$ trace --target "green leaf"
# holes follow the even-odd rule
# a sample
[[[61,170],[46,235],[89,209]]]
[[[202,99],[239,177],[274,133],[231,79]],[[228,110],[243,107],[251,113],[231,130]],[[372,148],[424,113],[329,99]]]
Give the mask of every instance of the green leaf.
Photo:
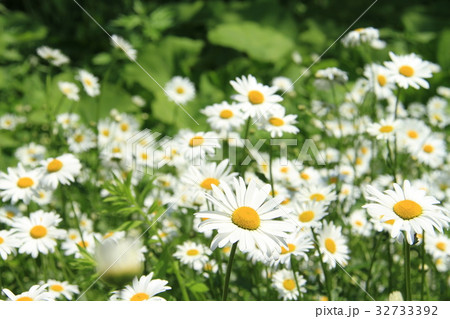
[[[195,293],[205,293],[209,291],[209,289],[205,284],[201,283],[193,283],[195,284],[188,286],[189,290]]]
[[[438,44],[437,51],[437,60],[443,70],[448,70],[450,67],[450,55],[448,51],[449,51],[450,45],[450,29],[446,29],[441,33]]]
[[[207,36],[209,41],[214,44],[235,49],[246,53],[252,58],[264,62],[274,62],[284,57],[291,52],[294,46],[293,41],[277,31],[271,28],[265,27],[253,22],[245,22],[241,23],[230,23],[222,24],[209,31]]]
[[[124,223],[116,229],[114,230],[117,231],[126,231],[139,227],[142,223],[143,222],[139,220],[135,220],[133,221],[128,221]]]

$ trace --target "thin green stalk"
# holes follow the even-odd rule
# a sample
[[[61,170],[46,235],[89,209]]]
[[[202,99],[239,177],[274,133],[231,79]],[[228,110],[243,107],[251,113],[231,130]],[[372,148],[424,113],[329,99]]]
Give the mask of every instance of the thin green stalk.
[[[317,250],[319,254],[320,263],[324,274],[325,280],[325,288],[326,286],[328,300],[331,301],[332,299],[331,290],[332,292],[331,285],[331,284],[329,280],[328,272],[326,266],[323,261],[323,256],[319,246],[319,243],[315,231],[311,229],[316,247]]]
[[[388,266],[388,284],[389,292],[392,292],[393,290],[393,276],[392,272],[393,266],[393,262],[391,248],[391,244],[389,239],[389,235],[386,233],[387,250]]]
[[[406,296],[406,301],[410,301],[412,300],[411,291],[411,285],[410,264],[410,246],[408,242],[407,241],[406,236],[405,234],[404,243],[404,258],[405,256],[404,263],[405,286]]]
[[[248,152],[246,146],[244,145],[243,153],[241,157],[239,162],[236,163],[238,166],[239,171],[242,175],[243,171],[243,167],[242,163],[244,160]],[[251,118],[249,117],[246,122],[243,139],[245,144],[245,141],[248,139],[251,122]]]
[[[225,301],[227,300],[228,294],[229,284],[231,273],[232,266],[236,250],[238,242],[235,242],[232,246],[226,271],[225,282],[223,292],[222,300]]]
[[[425,232],[424,230],[423,235],[422,242],[420,251],[421,257],[421,266],[422,264],[421,271],[421,301],[425,300],[424,299],[424,288],[426,283],[425,282]]]
[[[375,259],[377,253],[379,240],[379,236],[375,236],[375,241],[373,251],[367,277],[366,286],[366,291],[370,293],[369,288],[370,290],[370,282],[372,278],[372,270]]]
[[[175,275],[179,284],[182,295],[184,301],[188,301],[190,300],[186,289],[185,283],[180,273],[178,263],[179,262],[175,261],[173,263],[173,267]]]
[[[293,254],[291,254],[291,267],[293,274],[297,290],[299,295],[298,297],[298,301],[299,301],[303,298],[301,298],[302,295],[299,284],[296,272],[297,266],[297,262]]]
[[[273,163],[273,152],[272,145],[269,145],[269,171],[270,179],[271,191],[272,197],[275,197],[275,192],[273,178],[272,161]]]

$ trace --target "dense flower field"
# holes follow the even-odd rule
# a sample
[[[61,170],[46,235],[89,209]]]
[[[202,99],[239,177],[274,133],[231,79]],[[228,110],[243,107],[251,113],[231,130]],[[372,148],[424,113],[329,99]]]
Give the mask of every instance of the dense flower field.
[[[450,115],[449,59],[440,53],[435,61],[421,56],[420,45],[407,45],[407,39],[399,40],[389,32],[358,23],[328,47],[298,45],[282,32],[293,25],[281,23],[280,30],[243,19],[242,4],[217,2],[215,7],[199,2],[153,6],[134,1],[133,12],[117,16],[102,29],[103,22],[85,14],[77,3],[69,10],[79,10],[107,49],[65,52],[58,44],[46,43],[46,31],[38,27],[29,29],[27,16],[0,5],[3,51],[0,85],[0,274],[1,300],[380,300],[449,300],[450,241],[447,233],[450,220],[450,157],[448,152]],[[207,13],[219,15],[223,6],[241,13],[240,20],[228,12],[220,23],[208,25],[207,41],[171,30],[170,25],[193,24]],[[303,43],[319,41],[317,25],[304,32]],[[450,33],[441,33],[439,52],[450,49]],[[335,58],[326,58],[328,49]],[[23,29],[13,27],[19,21]]]

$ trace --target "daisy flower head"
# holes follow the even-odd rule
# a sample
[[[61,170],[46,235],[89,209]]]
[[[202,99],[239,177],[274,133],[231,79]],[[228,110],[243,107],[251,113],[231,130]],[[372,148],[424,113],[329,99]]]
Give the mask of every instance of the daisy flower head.
[[[334,185],[328,185],[324,186],[316,185],[312,185],[301,189],[297,195],[297,199],[301,202],[320,202],[326,205],[337,199],[336,193]]]
[[[273,107],[275,107],[283,100],[281,96],[275,94],[277,87],[270,87],[257,82],[256,78],[249,74],[247,77],[243,76],[229,82],[238,94],[233,95],[232,97],[238,104],[244,114],[244,118],[250,117],[256,119],[267,116],[267,111]]]
[[[214,130],[221,132],[225,131],[228,132],[233,130],[238,129],[244,124],[244,120],[243,115],[236,103],[229,104],[228,102],[224,101],[223,102],[209,106],[202,110],[201,112],[207,116],[207,121],[210,126]]]
[[[294,231],[286,240],[287,245],[281,247],[281,254],[276,258],[269,258],[271,267],[277,267],[279,264],[286,265],[287,268],[291,269],[291,257],[293,256],[296,258],[300,257],[305,260],[308,260],[307,252],[313,248],[313,243],[310,237],[310,235],[305,232],[299,231]]]
[[[425,244],[425,248],[429,254],[431,254],[435,259],[440,258],[446,258],[450,257],[450,239],[444,234],[430,234],[430,236],[426,236]]]
[[[10,200],[12,204],[14,204],[21,200],[27,205],[33,197],[37,195],[37,191],[39,184],[41,173],[37,169],[31,170],[26,170],[20,162],[16,168],[9,167],[6,172],[8,173],[0,172],[0,196],[4,202]]]
[[[69,58],[65,55],[58,49],[54,49],[47,46],[42,46],[38,48],[37,49],[37,53],[42,59],[46,60],[51,64],[57,66],[61,66],[61,65],[69,63]]]
[[[70,284],[66,281],[63,282],[54,280],[48,280],[46,284],[47,284],[48,288],[48,292],[51,294],[53,299],[57,299],[63,297],[68,300],[72,300],[74,294],[79,294],[79,290],[77,285],[72,285]]]
[[[413,53],[406,55],[397,56],[393,52],[389,52],[389,55],[392,61],[383,62],[387,68],[392,79],[400,88],[406,89],[411,86],[416,89],[422,88],[429,89],[429,83],[424,79],[433,77],[429,62],[422,60],[420,57]]]
[[[75,153],[81,153],[91,149],[96,146],[96,137],[93,131],[83,126],[78,128],[68,137],[67,142],[69,145],[69,150]]]
[[[278,91],[284,92],[287,93],[293,93],[294,91],[293,83],[292,80],[286,77],[282,76],[277,76],[279,77],[275,77],[272,81],[272,85],[275,87],[277,87]]]
[[[136,276],[133,280],[132,285],[127,285],[123,290],[119,291],[114,291],[111,296],[110,300],[119,301],[164,301],[165,299],[156,295],[163,292],[171,289],[171,287],[167,286],[168,281],[159,279],[153,279],[153,272],[148,275],[141,276],[139,279]]]
[[[331,82],[341,83],[342,84],[347,82],[348,81],[348,77],[347,73],[335,67],[329,67],[331,68],[322,69],[317,71],[315,75],[316,78],[321,80],[325,80]]]
[[[80,252],[80,248],[85,249],[88,253],[93,254],[95,253],[95,245],[96,243],[94,233],[83,231],[82,236],[80,236],[78,231],[69,231],[68,235],[63,243],[62,242],[61,248],[63,249],[66,256],[72,255],[76,258],[84,258]]]
[[[368,134],[375,137],[379,140],[386,140],[393,139],[399,126],[399,121],[397,120],[382,119],[379,123],[372,123],[368,125],[367,132]]]
[[[336,226],[331,222],[329,223],[325,221],[321,230],[318,235],[318,242],[320,250],[322,254],[323,263],[324,262],[329,264],[330,268],[335,268],[337,263],[344,267],[347,264],[349,257],[350,252],[347,245],[347,240],[342,234],[342,226]]]
[[[305,283],[306,285],[306,280],[297,272],[295,278],[293,272],[290,270],[283,269],[275,272],[272,276],[272,285],[278,292],[279,296],[285,300],[297,300],[299,295],[299,290],[302,294],[306,292]],[[297,287],[296,280],[296,276],[299,287]]]
[[[164,89],[166,94],[170,100],[178,104],[185,104],[195,98],[196,93],[194,85],[188,78],[179,76],[175,76],[166,84]]]
[[[9,226],[11,226],[14,219],[15,218],[21,216],[22,214],[19,209],[15,206],[10,205],[6,205],[1,207],[0,208],[0,223],[3,223]]]
[[[450,99],[450,87],[439,86],[437,89],[437,94],[438,94],[443,97],[449,99]]]
[[[47,291],[48,286],[49,285],[46,284],[42,285],[33,285],[29,290],[18,295],[16,295],[9,290],[10,289],[4,289],[2,290],[4,294],[8,297],[10,301],[53,301],[54,299],[51,294]]]
[[[41,168],[42,173],[41,184],[43,187],[47,187],[55,190],[59,183],[65,185],[72,183],[79,174],[81,169],[81,164],[79,160],[74,155],[70,154],[64,154],[55,158],[50,158],[46,160],[41,163],[42,167]]]
[[[201,244],[198,244],[191,241],[187,241],[181,245],[178,245],[176,251],[173,256],[178,259],[184,264],[189,266],[198,271],[202,269],[205,264],[208,260],[208,255],[212,253],[207,247]]]
[[[202,222],[199,227],[200,231],[212,229],[216,229],[218,233],[212,241],[211,248],[214,249],[217,247],[221,248],[229,244],[238,243],[238,248],[243,252],[248,252],[259,248],[265,255],[269,256],[281,253],[281,246],[286,246],[285,238],[289,236],[287,233],[294,230],[295,226],[291,223],[285,221],[275,220],[279,217],[283,217],[290,212],[286,209],[280,209],[279,204],[284,200],[278,197],[270,198],[270,185],[267,184],[260,188],[253,179],[247,186],[241,177],[238,179],[234,179],[232,184],[234,189],[225,184],[220,189],[212,184],[213,193],[204,195],[210,202],[215,205],[216,211],[208,211],[197,213],[196,216],[207,219]]]
[[[214,155],[215,149],[220,147],[219,140],[218,136],[213,132],[194,132],[187,130],[181,130],[176,138],[180,147],[179,151],[186,159],[191,161],[195,159],[204,159],[208,155]]]
[[[15,248],[19,247],[21,243],[16,237],[13,231],[9,230],[0,230],[0,257],[4,260],[6,260],[10,254],[14,254],[15,252]]]
[[[60,90],[68,99],[76,101],[79,101],[79,89],[74,83],[70,82],[61,81],[57,83]]]
[[[375,95],[380,99],[385,99],[393,95],[393,91],[395,88],[395,83],[391,80],[389,70],[385,67],[381,65],[377,64],[371,64],[365,66],[364,71],[364,75],[369,81],[369,88],[374,91]]]
[[[380,49],[384,47],[380,42],[384,42],[379,39],[379,30],[375,28],[371,27],[364,28],[359,28],[351,31],[344,36],[341,41],[345,47],[352,47],[360,45],[364,43],[368,43],[372,47],[376,49]]]
[[[368,221],[365,213],[364,210],[358,209],[351,213],[349,217],[349,221],[354,232],[362,236],[368,237],[371,233],[371,225]]]
[[[21,217],[14,220],[12,227],[16,234],[17,239],[21,241],[22,244],[19,249],[19,253],[25,253],[30,255],[35,259],[39,253],[46,254],[53,252],[57,244],[56,240],[65,238],[66,230],[56,228],[62,220],[57,213],[40,211],[32,212],[29,217]]]
[[[117,48],[122,50],[126,55],[129,58],[133,61],[136,60],[137,56],[137,51],[133,48],[131,44],[123,38],[115,34],[111,36],[111,43],[114,48]]]
[[[431,129],[422,121],[417,119],[406,119],[401,121],[399,127],[397,137],[398,145],[402,148],[411,149],[415,149],[419,148],[425,138],[431,133]]]
[[[97,77],[85,70],[79,70],[79,72],[77,76],[77,78],[82,84],[84,89],[89,96],[94,97],[100,94],[100,85]]]
[[[74,113],[61,113],[63,114],[58,114],[56,120],[57,123],[60,124],[63,129],[66,130],[70,128],[76,128],[78,124],[80,117],[78,114]]]
[[[0,117],[0,129],[7,130],[11,131],[15,129],[17,125],[18,125],[25,122],[25,117],[16,116],[16,115],[7,113]]]
[[[316,228],[320,228],[321,226],[320,220],[327,215],[326,207],[324,203],[320,201],[307,201],[301,202],[295,201],[294,208],[292,214],[293,218],[297,221],[297,226],[301,227],[301,229]]]
[[[447,156],[446,148],[446,144],[444,140],[434,135],[430,135],[414,148],[411,149],[412,156],[416,157],[419,162],[429,166],[432,168],[437,168],[443,164],[446,156]]]
[[[297,115],[289,114],[291,115],[285,115],[285,110],[283,107],[279,107],[273,109],[267,117],[263,119],[262,125],[263,129],[269,132],[272,138],[278,137],[282,137],[284,132],[292,134],[295,134],[299,132],[299,130],[294,124],[298,123],[296,122]]]
[[[33,142],[29,143],[31,144],[25,145],[20,147],[16,150],[15,155],[21,163],[25,166],[34,167],[38,165],[41,160],[43,160],[46,152],[46,148]]]
[[[425,191],[413,188],[408,180],[404,180],[403,189],[398,183],[393,183],[394,190],[387,190],[383,193],[369,184],[366,189],[367,196],[366,197],[371,203],[365,204],[362,208],[366,208],[371,216],[378,215],[382,215],[381,221],[392,221],[391,237],[396,238],[404,231],[408,243],[412,245],[414,241],[415,234],[421,234],[425,231],[430,234],[434,234],[434,228],[443,233],[443,228],[447,228],[450,219],[445,213],[444,209],[436,204],[440,203],[432,196],[427,196]]]

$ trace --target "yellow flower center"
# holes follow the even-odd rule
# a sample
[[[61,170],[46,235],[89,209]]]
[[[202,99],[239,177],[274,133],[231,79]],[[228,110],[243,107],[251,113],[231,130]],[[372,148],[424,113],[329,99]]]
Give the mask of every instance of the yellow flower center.
[[[220,182],[217,179],[213,178],[207,178],[201,182],[200,186],[205,189],[210,190],[212,190],[212,184],[218,186]]]
[[[199,254],[199,251],[196,249],[191,249],[189,250],[185,253],[189,256],[195,256]]]
[[[231,217],[233,223],[239,227],[248,230],[257,230],[260,225],[260,219],[259,215],[253,208],[245,206],[244,206],[237,208],[233,213]]]
[[[146,153],[142,153],[141,155],[141,159],[146,160],[148,159],[148,155]]]
[[[118,147],[114,147],[112,150],[112,153],[120,153],[121,151],[122,150]]]
[[[325,241],[325,247],[330,253],[334,254],[336,251],[336,244],[334,240],[330,238],[327,238]]]
[[[377,80],[379,85],[382,87],[386,85],[387,81],[386,77],[385,76],[380,74],[380,75],[377,76]]]
[[[415,202],[411,200],[404,200],[397,202],[393,207],[393,211],[401,218],[405,220],[409,220],[419,216],[422,214],[422,207],[418,204]]]
[[[32,301],[34,300],[30,297],[26,296],[22,297],[19,298],[15,300],[17,301]]]
[[[323,194],[317,193],[313,193],[315,194],[310,195],[310,200],[319,201],[321,201],[325,199],[325,196]]]
[[[76,143],[79,143],[83,142],[84,138],[84,136],[82,135],[76,135],[74,139]]]
[[[279,169],[281,170],[280,171],[283,173],[288,173],[289,169],[289,167],[283,167]]]
[[[355,225],[361,227],[363,226],[363,224],[360,220],[356,220],[358,221],[355,221]]]
[[[362,155],[363,153],[364,155],[368,153],[369,149],[368,148],[364,146],[364,147],[361,148]]]
[[[91,80],[86,78],[85,80],[84,78],[84,82],[86,86],[92,86],[93,84]]]
[[[208,272],[212,271],[212,267],[213,268],[211,264],[210,263],[206,263],[204,266],[204,270]]]
[[[256,90],[253,90],[249,92],[248,95],[249,102],[253,104],[260,104],[264,102],[264,95],[260,92]]]
[[[59,292],[63,291],[64,289],[61,285],[57,284],[53,284],[55,285],[51,285],[50,288],[50,289],[54,291]]]
[[[427,153],[432,153],[434,149],[435,148],[431,145],[427,144],[423,146],[423,151]]]
[[[122,123],[120,126],[120,127],[123,132],[128,131],[129,127],[130,126],[126,123]]]
[[[224,119],[227,119],[232,117],[233,116],[233,112],[230,110],[226,109],[221,111],[219,116]]]
[[[4,241],[4,240],[1,236],[0,239],[0,246]]]
[[[393,131],[394,129],[394,127],[390,125],[384,125],[386,126],[381,126],[379,130],[379,132],[384,133],[388,133]]]
[[[196,147],[202,145],[204,142],[204,138],[201,136],[194,136],[194,137],[190,139],[189,144],[190,147]]]
[[[103,135],[107,137],[111,134],[110,133],[108,129],[104,129],[102,132]]]
[[[406,77],[410,77],[414,75],[414,69],[412,67],[407,65],[404,65],[399,68],[399,73],[404,76]]]
[[[363,160],[362,159],[358,157],[357,159],[356,157],[355,164],[358,165],[362,165],[363,164]]]
[[[47,171],[50,173],[53,173],[58,171],[63,167],[63,163],[57,159],[53,159],[48,165],[47,167]]]
[[[222,252],[226,254],[230,252],[231,248],[232,247],[227,246],[227,247],[222,248]]]
[[[83,248],[87,248],[89,245],[90,244],[86,241],[80,241],[76,244],[79,246]]]
[[[15,213],[10,211],[7,211],[6,213],[6,217],[10,219],[12,219],[15,215]]]
[[[47,231],[46,227],[45,227],[41,225],[35,225],[30,231],[30,236],[35,239],[38,239],[46,236],[47,235]]]
[[[69,237],[71,240],[75,240],[77,237],[78,236],[74,234],[70,234],[72,235],[69,235]]]
[[[310,178],[310,176],[306,173],[300,173],[300,177],[305,180],[309,180]]]
[[[304,223],[309,222],[314,219],[315,214],[314,213],[314,212],[310,210],[302,212],[299,216],[299,221],[303,222]]]
[[[393,225],[395,221],[396,220],[393,219],[385,221],[386,224]]]
[[[271,117],[269,120],[269,123],[274,126],[283,126],[284,124],[284,123],[283,119],[275,117]]]
[[[436,244],[436,248],[442,251],[445,251],[446,249],[446,244],[443,242],[439,242]]]
[[[283,282],[283,287],[287,290],[291,291],[295,289],[296,285],[295,287],[295,281],[292,279],[285,279]]]
[[[71,88],[67,87],[66,87],[62,89],[63,93],[68,94],[70,94],[72,92]]]
[[[409,130],[407,134],[408,134],[408,137],[413,139],[417,139],[419,135],[418,135],[417,131],[411,130]]]
[[[17,182],[17,186],[20,188],[26,188],[30,187],[34,185],[34,180],[28,177],[21,177]]]
[[[178,87],[177,86],[176,91],[178,94],[183,94],[185,91],[183,87]]]
[[[288,249],[284,248],[286,247],[281,247],[281,254],[286,254],[290,252],[293,252],[296,248],[297,247],[293,244],[289,243],[288,245]]]
[[[364,28],[358,28],[354,30],[357,32],[361,32],[365,30]]]
[[[130,298],[130,301],[142,301],[147,300],[149,299],[149,295],[145,293],[138,293],[134,295]]]

